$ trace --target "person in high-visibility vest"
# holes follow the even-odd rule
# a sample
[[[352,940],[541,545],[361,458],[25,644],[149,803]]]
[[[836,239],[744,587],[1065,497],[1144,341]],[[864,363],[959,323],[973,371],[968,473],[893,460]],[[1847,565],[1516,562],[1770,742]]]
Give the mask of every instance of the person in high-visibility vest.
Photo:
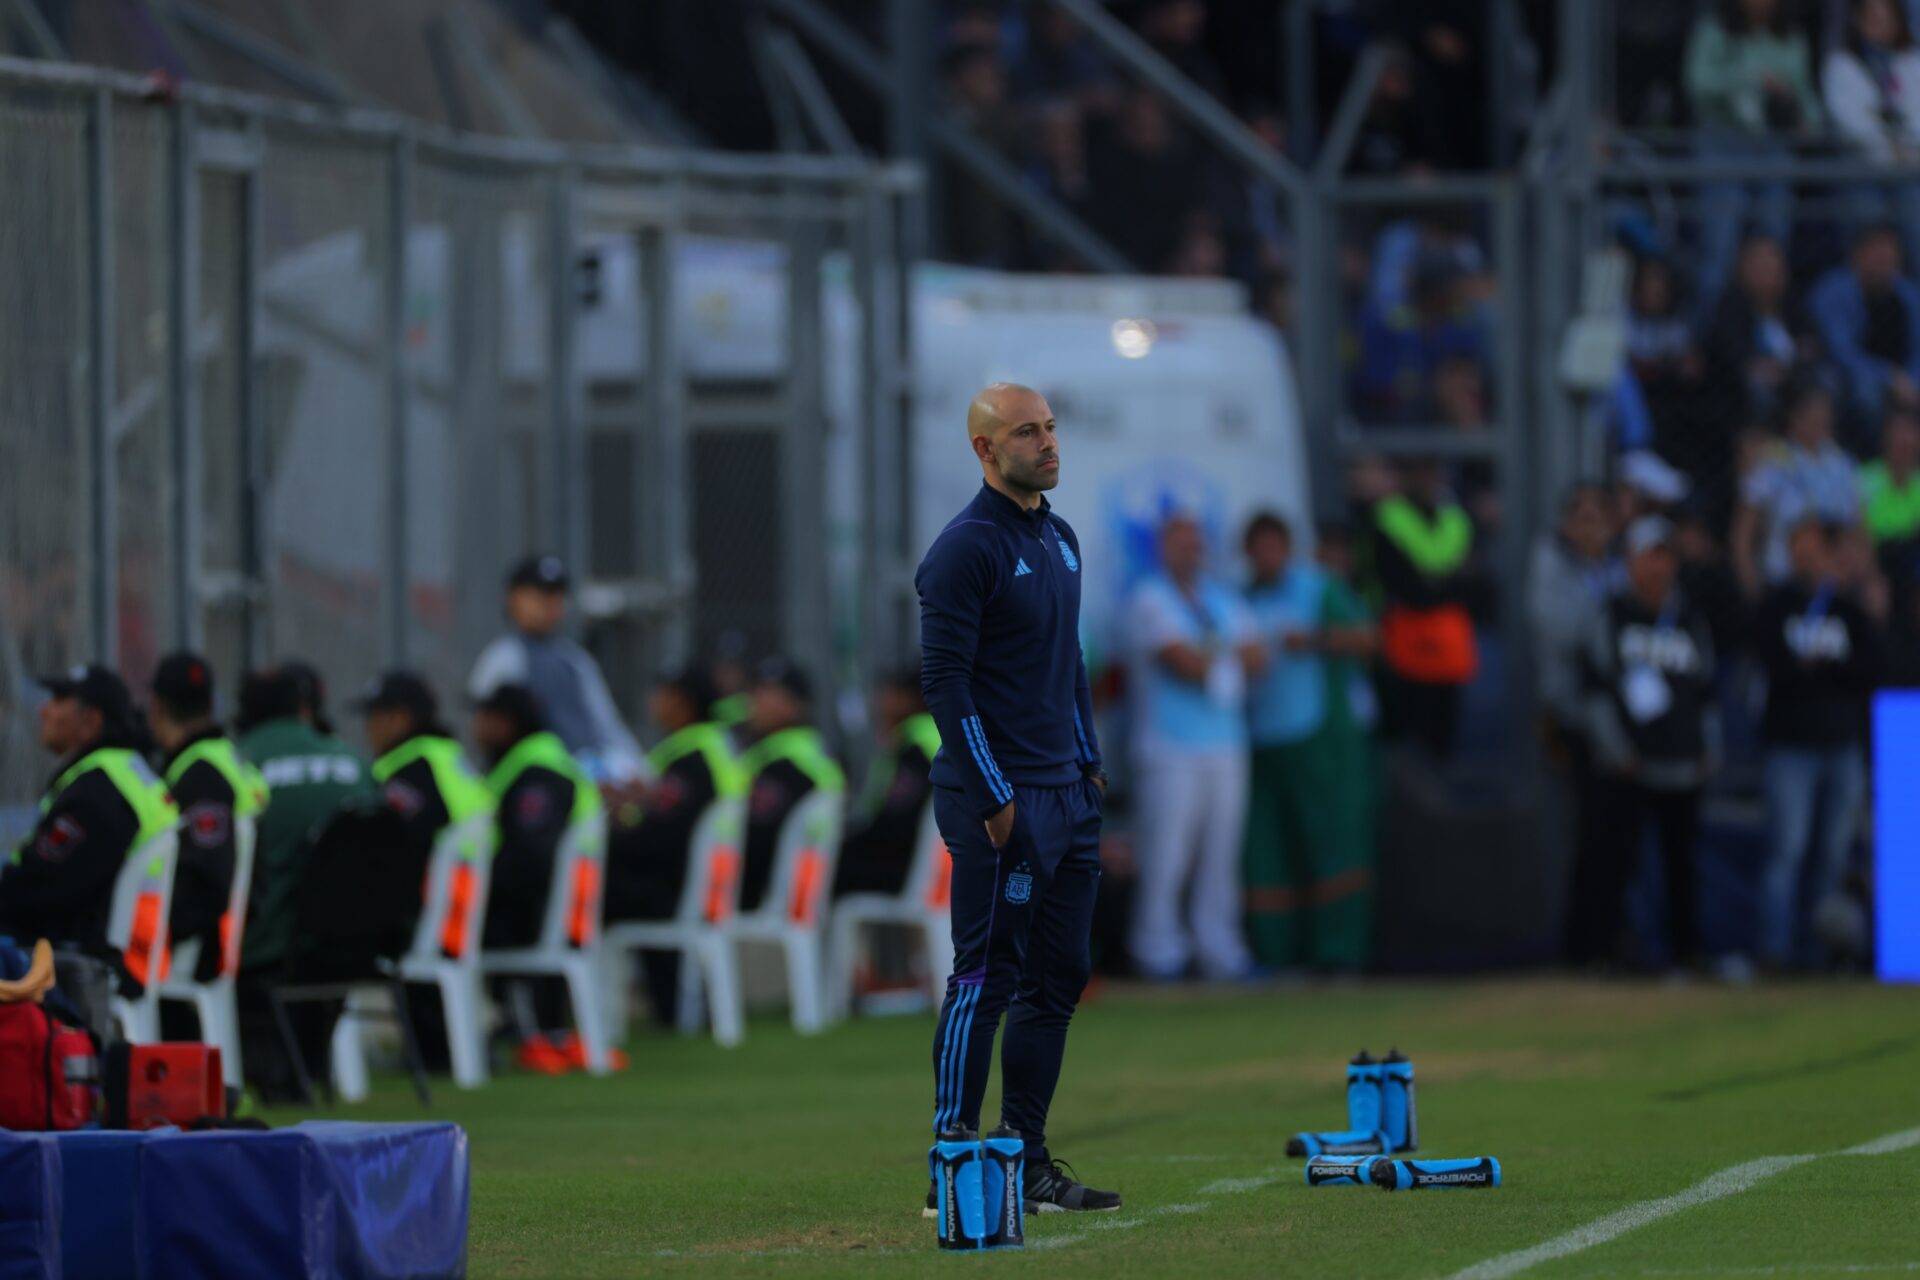
[[[423,871],[434,840],[444,827],[493,809],[493,799],[482,780],[469,765],[458,742],[440,718],[437,700],[427,682],[412,672],[396,671],[383,675],[355,706],[365,714],[367,740],[376,756],[371,770],[388,806],[400,816]]]
[[[616,832],[610,844],[606,912],[608,920],[664,919],[674,914],[686,879],[688,846],[699,819],[716,798],[743,795],[744,781],[724,727],[711,718],[715,691],[710,679],[696,667],[660,677],[649,695],[649,715],[665,735],[647,755],[653,778],[644,797],[641,822],[631,828]]]
[[[497,835],[483,945],[490,948],[524,947],[536,942],[547,907],[555,857],[569,826],[597,818],[604,809],[596,786],[546,723],[541,704],[525,685],[502,684],[475,705],[473,739],[489,770],[485,783],[494,800]]]
[[[405,883],[425,886],[427,869],[436,839],[445,828],[494,811],[493,797],[467,761],[460,746],[440,718],[437,700],[428,684],[418,674],[398,670],[383,675],[355,705],[365,714],[367,740],[376,757],[371,770],[386,805],[398,816],[404,831]],[[455,874],[453,899],[442,933],[442,950],[454,956],[481,942],[476,932],[481,922],[461,907],[462,885],[473,881]],[[411,1002],[414,1023],[429,1067],[445,1066],[445,1037],[436,1000],[413,998]],[[416,919],[423,906],[423,899],[411,896],[405,906]]]
[[[602,818],[603,805],[599,789],[548,725],[540,700],[523,684],[501,684],[476,704],[472,726],[474,741],[489,770],[485,782],[494,799],[497,842],[483,936],[485,949],[527,948],[537,942],[550,905],[555,864],[570,829]],[[548,1033],[567,1038],[565,983],[555,978],[512,980],[507,1002],[520,1028],[520,1064],[542,1073],[559,1074],[572,1067],[566,1048]],[[568,931],[575,945],[586,945],[597,933],[601,922],[598,864],[585,864],[592,880],[586,884],[569,871]]]
[[[709,675],[699,666],[660,676],[649,693],[649,717],[664,735],[646,757],[653,777],[644,795],[640,822],[613,830],[609,840],[605,917],[609,921],[670,919],[677,911],[687,879],[691,840],[701,819],[715,799],[741,796],[746,788],[726,727],[716,721],[713,709],[718,693]],[[651,1013],[659,1024],[673,1026],[677,1008],[679,961],[677,953],[643,952],[642,959]]]
[[[1442,762],[1452,754],[1462,691],[1478,672],[1477,641],[1471,611],[1474,529],[1470,516],[1451,493],[1445,464],[1437,459],[1419,459],[1408,464],[1404,492],[1389,495],[1372,508],[1374,568],[1383,600],[1380,630],[1384,737],[1413,742]]]
[[[851,893],[899,894],[909,871],[931,788],[930,769],[941,744],[937,726],[926,709],[917,668],[896,673],[881,683],[875,699],[877,725],[883,749],[875,756],[865,787],[841,846],[833,892],[836,898]]]
[[[123,953],[107,945],[106,934],[116,882],[131,852],[175,825],[179,814],[165,787],[136,749],[139,735],[130,694],[119,676],[99,666],[83,666],[40,681],[49,696],[39,715],[40,742],[60,762],[41,801],[39,822],[0,870],[0,933],[22,942],[43,938],[111,961],[129,992],[155,977],[165,949],[166,921],[136,909],[132,945]]]
[[[798,803],[815,789],[844,793],[844,773],[826,751],[820,732],[809,722],[813,686],[803,671],[782,659],[770,659],[756,672],[749,723],[756,739],[740,758],[748,783],[748,809],[740,908],[748,912],[759,906],[770,879],[781,826]]]
[[[183,652],[164,657],[154,673],[149,721],[155,739],[164,754],[160,770],[182,816],[170,919],[173,947],[195,940],[199,946],[194,978],[209,982],[219,974],[228,949],[242,940],[227,937],[229,901],[236,869],[238,820],[258,818],[266,806],[269,788],[256,768],[241,757],[234,744],[214,718],[214,674],[201,656]]]

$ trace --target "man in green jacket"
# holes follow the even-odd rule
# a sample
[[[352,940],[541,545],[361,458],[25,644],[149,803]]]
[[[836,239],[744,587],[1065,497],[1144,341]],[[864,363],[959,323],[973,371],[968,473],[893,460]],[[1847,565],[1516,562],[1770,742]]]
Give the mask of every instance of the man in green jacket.
[[[286,961],[298,913],[296,896],[311,847],[311,838],[345,803],[370,800],[376,795],[365,761],[338,738],[322,730],[325,717],[322,688],[306,669],[291,663],[249,675],[240,696],[241,754],[259,770],[270,791],[269,803],[258,821],[254,872],[242,952],[242,973],[256,974],[277,968]]]

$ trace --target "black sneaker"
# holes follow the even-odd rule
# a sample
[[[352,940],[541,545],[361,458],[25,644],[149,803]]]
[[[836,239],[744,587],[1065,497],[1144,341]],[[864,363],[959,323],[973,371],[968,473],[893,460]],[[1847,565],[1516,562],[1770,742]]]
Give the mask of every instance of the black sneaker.
[[[1093,1211],[1110,1211],[1120,1209],[1122,1201],[1119,1193],[1093,1189],[1075,1179],[1071,1166],[1057,1159],[1049,1157],[1037,1161],[1030,1158],[1026,1163],[1023,1201],[1025,1213]]]

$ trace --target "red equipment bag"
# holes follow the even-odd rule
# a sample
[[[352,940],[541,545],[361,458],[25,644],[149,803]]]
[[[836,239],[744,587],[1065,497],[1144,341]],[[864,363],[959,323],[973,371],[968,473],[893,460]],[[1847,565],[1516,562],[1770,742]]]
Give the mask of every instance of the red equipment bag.
[[[144,1045],[115,1044],[109,1051],[106,1071],[107,1095],[107,1128],[145,1130],[169,1125],[187,1129],[202,1119],[224,1119],[227,1113],[219,1048],[199,1043],[164,1043]]]
[[[78,1129],[94,1120],[99,1079],[99,1058],[90,1034],[56,1021],[35,1001],[0,1004],[0,1128],[30,1131]]]

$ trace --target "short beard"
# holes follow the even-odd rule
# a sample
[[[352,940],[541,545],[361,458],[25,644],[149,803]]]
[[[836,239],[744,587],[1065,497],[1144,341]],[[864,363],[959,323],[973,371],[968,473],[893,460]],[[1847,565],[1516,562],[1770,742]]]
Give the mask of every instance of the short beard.
[[[1013,464],[1004,460],[996,460],[996,468],[1001,478],[1010,488],[1029,493],[1042,493],[1057,486],[1060,474],[1058,468],[1051,472],[1043,472],[1037,462],[1031,466]]]

